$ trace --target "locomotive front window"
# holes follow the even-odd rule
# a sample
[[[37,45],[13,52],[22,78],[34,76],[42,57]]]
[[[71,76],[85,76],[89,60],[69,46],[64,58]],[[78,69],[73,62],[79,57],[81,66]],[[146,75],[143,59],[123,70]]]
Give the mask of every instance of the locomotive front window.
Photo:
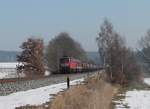
[[[69,62],[69,58],[64,58],[60,59],[61,64],[62,63],[66,63]]]

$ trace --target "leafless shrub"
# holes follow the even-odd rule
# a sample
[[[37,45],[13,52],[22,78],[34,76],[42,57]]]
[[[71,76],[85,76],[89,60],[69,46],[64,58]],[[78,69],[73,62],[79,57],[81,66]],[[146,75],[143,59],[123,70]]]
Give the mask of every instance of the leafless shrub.
[[[33,77],[32,76],[44,75],[45,69],[44,70],[43,57],[43,51],[44,47],[43,40],[39,39],[29,38],[27,41],[23,42],[20,48],[22,49],[22,50],[21,54],[17,56],[17,60],[20,64],[21,62],[21,64],[17,66],[17,72],[19,73],[23,73],[27,76]]]

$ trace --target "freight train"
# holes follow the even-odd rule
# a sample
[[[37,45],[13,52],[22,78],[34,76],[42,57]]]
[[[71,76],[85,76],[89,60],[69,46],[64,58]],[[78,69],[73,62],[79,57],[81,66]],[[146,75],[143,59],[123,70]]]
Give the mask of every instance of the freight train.
[[[76,73],[85,72],[92,71],[100,69],[100,67],[98,65],[92,64],[85,62],[83,62],[79,60],[72,57],[64,56],[66,57],[64,57],[60,59],[59,68],[59,72],[64,73]]]

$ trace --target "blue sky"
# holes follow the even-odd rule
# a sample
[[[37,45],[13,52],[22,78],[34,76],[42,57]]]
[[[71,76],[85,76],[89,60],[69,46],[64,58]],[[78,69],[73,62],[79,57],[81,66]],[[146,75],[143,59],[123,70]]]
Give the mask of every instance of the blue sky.
[[[23,41],[32,36],[37,37],[43,38],[46,43],[61,32],[68,32],[73,38],[81,43],[84,48],[88,51],[96,51],[97,47],[95,39],[98,35],[100,24],[103,22],[104,18],[108,18],[113,24],[116,31],[118,31],[121,35],[125,37],[127,43],[130,47],[134,48],[138,47],[137,42],[145,33],[150,27],[150,12],[149,14],[150,8],[150,1],[146,0],[0,0],[0,50],[19,50],[19,47]]]

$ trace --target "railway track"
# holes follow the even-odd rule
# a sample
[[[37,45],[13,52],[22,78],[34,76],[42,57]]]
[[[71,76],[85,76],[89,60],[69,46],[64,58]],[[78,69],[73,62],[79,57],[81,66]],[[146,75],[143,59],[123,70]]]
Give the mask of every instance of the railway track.
[[[47,77],[43,77],[29,78],[23,78],[17,79],[19,78],[2,79],[0,81],[0,96],[8,95],[9,94],[20,91],[24,91],[28,90],[42,87],[47,86],[53,84],[61,83],[62,82],[66,82],[67,75],[68,76],[70,77],[70,80],[78,79],[81,78],[86,77],[91,74],[98,73],[96,72],[89,72],[91,73],[86,73],[70,74],[60,74],[52,75]]]
[[[89,72],[85,72],[79,73],[65,74],[55,74],[47,76],[38,76],[30,77],[26,77],[22,78],[24,77],[18,78],[10,78],[0,79],[0,84],[5,83],[15,82],[22,81],[38,80],[42,79],[51,78],[58,78],[70,76],[72,78],[74,76],[78,76],[82,75],[80,76],[91,74],[92,72],[96,72],[97,71],[93,71]]]
[[[22,78],[10,78],[0,79],[0,83],[6,83],[13,82],[24,81],[35,80],[48,78],[51,76],[44,76],[46,77],[39,76],[38,77],[34,77]]]

